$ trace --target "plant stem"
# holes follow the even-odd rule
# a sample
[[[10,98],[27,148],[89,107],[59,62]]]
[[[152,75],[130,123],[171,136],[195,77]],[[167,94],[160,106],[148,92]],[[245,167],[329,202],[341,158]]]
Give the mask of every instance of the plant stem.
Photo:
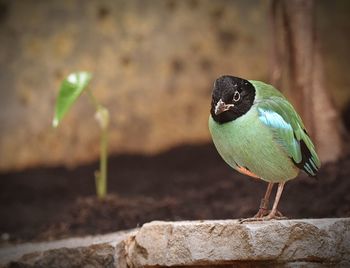
[[[96,187],[97,191],[97,195],[99,199],[104,199],[106,195],[107,191],[107,166],[108,162],[107,153],[108,155],[107,149],[108,141],[107,130],[107,126],[106,128],[102,128],[101,134],[100,145],[100,167],[99,174]]]
[[[91,101],[96,109],[96,113],[95,117],[99,124],[101,130],[100,143],[100,166],[99,170],[95,174],[95,179],[96,191],[98,198],[102,200],[106,197],[107,191],[107,181],[108,147],[108,133],[109,117],[109,113],[107,109],[98,103],[97,99],[93,95],[90,89],[87,89],[87,92]]]

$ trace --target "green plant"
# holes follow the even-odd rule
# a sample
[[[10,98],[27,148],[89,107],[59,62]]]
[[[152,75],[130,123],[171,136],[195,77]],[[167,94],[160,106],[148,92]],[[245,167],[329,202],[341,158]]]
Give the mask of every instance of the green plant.
[[[70,108],[84,91],[88,94],[89,98],[96,109],[95,117],[99,124],[101,130],[100,147],[100,168],[95,173],[96,192],[99,199],[104,199],[106,195],[107,191],[107,153],[108,139],[107,134],[109,122],[109,113],[107,109],[99,103],[92,93],[88,86],[91,80],[92,76],[89,72],[76,72],[69,75],[62,81],[56,102],[54,118],[52,123],[53,127],[58,127],[63,118]]]

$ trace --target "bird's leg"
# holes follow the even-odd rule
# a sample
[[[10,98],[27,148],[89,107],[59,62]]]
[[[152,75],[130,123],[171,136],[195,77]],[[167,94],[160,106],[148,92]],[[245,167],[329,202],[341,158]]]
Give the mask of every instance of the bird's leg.
[[[250,218],[244,219],[239,220],[240,223],[256,221],[261,221],[275,219],[286,219],[286,217],[283,217],[281,213],[277,210],[277,208],[281,195],[282,194],[285,182],[280,182],[282,183],[279,183],[275,199],[272,210],[271,211],[267,216],[257,217]]]
[[[282,183],[279,183],[275,199],[271,212],[263,219],[285,219],[287,218],[282,216],[282,215],[277,209],[278,204],[282,193],[284,188],[285,182],[280,182]]]
[[[261,200],[261,201],[260,205],[259,210],[254,216],[254,218],[260,218],[267,215],[268,213],[268,209],[269,199],[271,192],[273,188],[274,183],[270,182],[268,185],[266,192],[264,196]]]

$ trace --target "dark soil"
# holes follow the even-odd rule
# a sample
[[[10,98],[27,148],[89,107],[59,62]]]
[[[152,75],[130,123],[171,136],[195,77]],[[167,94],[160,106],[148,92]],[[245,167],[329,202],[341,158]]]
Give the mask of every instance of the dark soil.
[[[205,144],[194,146],[182,146],[154,156],[130,155],[113,156],[110,158],[109,195],[105,201],[98,201],[94,195],[94,180],[93,175],[98,163],[78,167],[70,170],[62,167],[52,168],[38,168],[15,173],[0,174],[0,233],[3,245],[7,243],[55,239],[64,237],[103,233],[136,227],[153,220],[186,220],[239,218],[252,216],[257,210],[267,183],[238,174],[225,164],[212,145]],[[343,217],[350,216],[350,155],[335,163],[322,166],[317,180],[310,178],[303,174],[286,185],[279,207],[284,214],[291,218]]]

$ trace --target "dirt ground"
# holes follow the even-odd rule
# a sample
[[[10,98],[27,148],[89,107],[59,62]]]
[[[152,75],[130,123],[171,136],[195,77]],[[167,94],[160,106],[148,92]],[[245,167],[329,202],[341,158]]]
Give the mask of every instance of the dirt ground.
[[[136,227],[153,220],[186,220],[239,218],[252,216],[257,210],[267,183],[238,174],[225,164],[211,144],[182,146],[154,156],[128,155],[110,156],[109,177],[109,197],[103,202],[96,200],[94,193],[94,182],[93,173],[97,166],[97,162],[70,170],[62,167],[52,168],[38,168],[15,173],[0,174],[0,230],[1,240],[0,245],[28,241],[48,240],[74,236],[103,233]],[[294,218],[342,217],[350,216],[350,154],[336,163],[324,165],[319,173],[318,181],[303,174],[286,185],[279,208],[287,217]]]

